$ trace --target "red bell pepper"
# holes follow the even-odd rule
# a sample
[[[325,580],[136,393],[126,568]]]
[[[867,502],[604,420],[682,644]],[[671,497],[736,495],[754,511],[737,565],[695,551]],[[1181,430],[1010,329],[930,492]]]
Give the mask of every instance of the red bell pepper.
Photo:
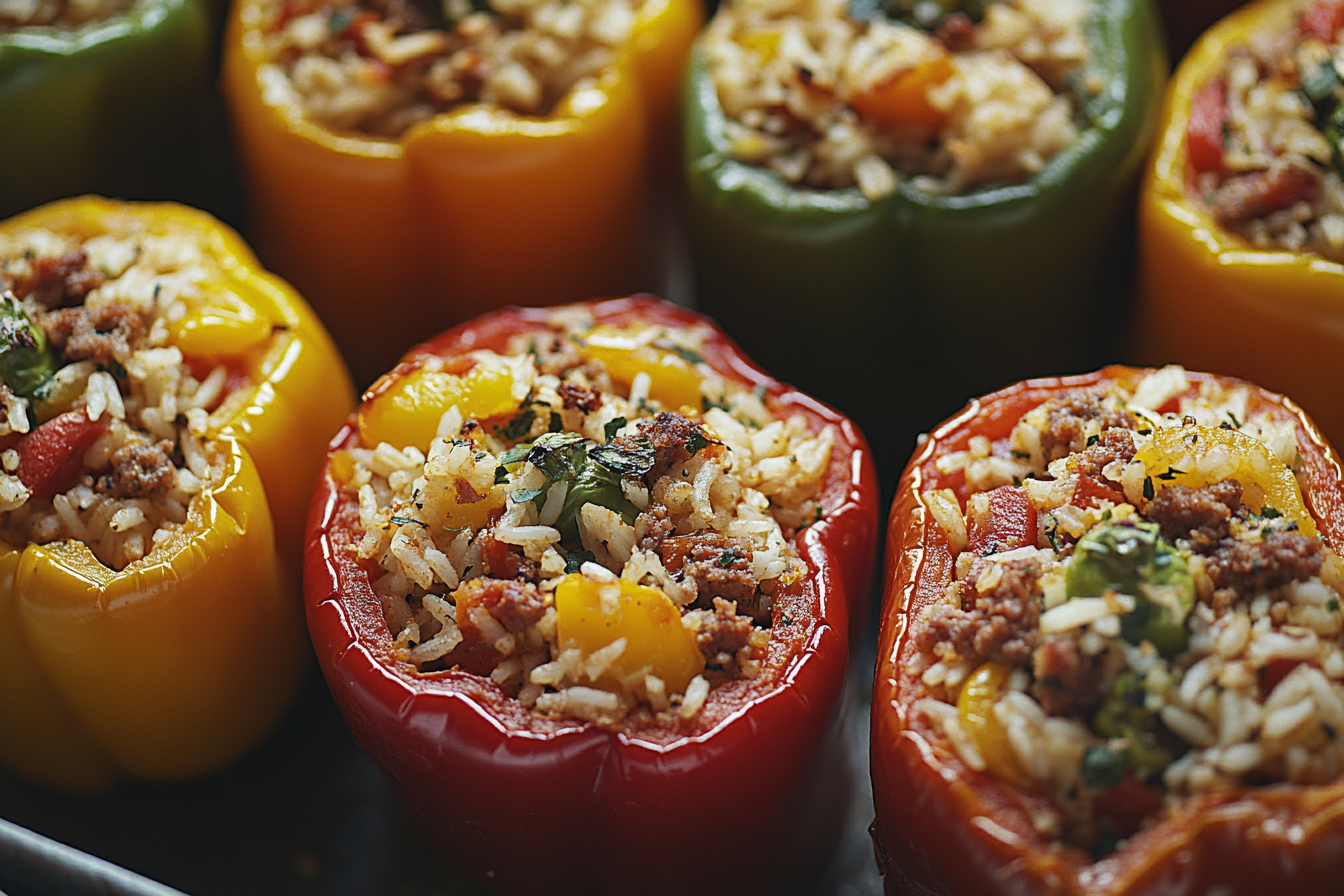
[[[839,430],[821,495],[824,517],[798,534],[795,547],[812,572],[776,598],[765,674],[715,687],[699,717],[674,730],[649,721],[610,730],[572,719],[539,717],[505,694],[489,679],[461,669],[426,673],[393,658],[392,641],[367,569],[348,551],[359,516],[355,496],[335,484],[330,463],[319,483],[310,521],[304,586],[310,629],[322,670],[358,743],[386,771],[455,864],[497,890],[532,893],[789,892],[820,874],[837,839],[850,788],[841,736],[842,693],[852,637],[863,622],[875,538],[877,489],[872,459],[861,433],[839,413],[764,375],[717,326],[698,352],[719,374],[758,391],[776,414],[802,414],[814,429],[832,424]],[[412,350],[384,387],[429,355],[447,359],[477,349],[503,350],[511,335],[544,331],[553,310],[510,308],[478,318]],[[646,322],[681,328],[707,324],[702,316],[646,296],[560,308],[588,310],[602,326]],[[359,444],[356,417],[331,442],[334,450]]]
[[[1069,390],[1120,383],[1132,388],[1148,370],[1112,366],[1090,375],[1026,381],[979,399],[935,430],[908,464],[891,511],[886,554],[886,577],[873,705],[871,756],[876,818],[872,831],[888,894],[1092,894],[1109,896],[1284,893],[1337,894],[1344,851],[1344,779],[1322,785],[1231,788],[1188,798],[1129,839],[1125,847],[1097,862],[1081,851],[1052,843],[1032,826],[1031,808],[1047,798],[966,766],[946,740],[913,705],[919,694],[918,681],[907,672],[915,655],[926,608],[944,597],[956,561],[924,495],[933,490],[953,488],[963,499],[961,473],[942,474],[935,461],[950,452],[966,450],[971,437],[1005,440],[1023,413]],[[1302,462],[1303,492],[1321,537],[1336,548],[1344,537],[1344,475],[1338,457],[1300,407],[1281,396],[1251,386],[1250,410],[1267,409],[1278,419],[1293,421]],[[1096,809],[1126,834],[1161,804],[1157,792],[1131,776],[1106,793]],[[1240,380],[1187,372],[1194,387],[1213,382],[1229,388]]]

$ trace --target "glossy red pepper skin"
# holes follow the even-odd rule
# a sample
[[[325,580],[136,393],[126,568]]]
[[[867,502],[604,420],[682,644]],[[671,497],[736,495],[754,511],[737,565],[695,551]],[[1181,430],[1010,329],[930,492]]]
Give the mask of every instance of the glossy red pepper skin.
[[[888,894],[1120,896],[1190,896],[1213,893],[1242,896],[1276,893],[1338,895],[1344,863],[1344,780],[1321,786],[1255,788],[1212,793],[1194,800],[1131,839],[1127,847],[1098,863],[1076,850],[1054,848],[1036,832],[1018,794],[1006,783],[967,768],[912,704],[918,695],[914,683],[903,676],[901,665],[913,656],[922,610],[943,595],[956,561],[921,497],[926,489],[951,488],[965,501],[964,475],[940,475],[933,462],[944,453],[965,449],[972,435],[1003,439],[1026,411],[1067,390],[1116,382],[1134,385],[1146,370],[1110,367],[1086,376],[1026,381],[976,400],[932,432],[908,464],[891,511],[871,731],[871,756],[876,818],[872,831]],[[1302,410],[1282,396],[1252,387],[1251,403],[1295,422],[1307,486],[1305,496],[1323,538],[1338,550],[1344,538],[1344,471],[1336,454]],[[1238,383],[1231,378],[1189,373],[1192,382]],[[1137,791],[1127,795],[1130,804],[1148,797]],[[1114,806],[1117,815],[1131,810]]]
[[[796,547],[813,572],[777,601],[767,662],[778,674],[716,687],[698,720],[682,731],[630,726],[616,733],[574,720],[540,719],[484,678],[456,670],[422,675],[392,658],[391,640],[368,574],[346,550],[358,509],[326,472],[320,480],[310,519],[304,586],[310,631],[323,672],[358,743],[390,776],[456,865],[496,890],[521,893],[789,893],[820,875],[838,837],[850,786],[840,726],[846,667],[853,636],[864,620],[876,532],[877,484],[872,459],[862,434],[839,413],[767,377],[717,328],[699,352],[711,367],[738,383],[765,387],[772,412],[804,415],[814,428],[833,424],[839,432],[821,498],[826,517],[799,534]],[[511,335],[544,328],[551,310],[510,308],[478,318],[412,350],[406,360],[427,354],[449,356],[480,348],[502,350]],[[645,321],[679,328],[704,323],[706,318],[650,297],[582,304],[602,324],[619,325]],[[358,439],[353,418],[331,445],[348,446]]]

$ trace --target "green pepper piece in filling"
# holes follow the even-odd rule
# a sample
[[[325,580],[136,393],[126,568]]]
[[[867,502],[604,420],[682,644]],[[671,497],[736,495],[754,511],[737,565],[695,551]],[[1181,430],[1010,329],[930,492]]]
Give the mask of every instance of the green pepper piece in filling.
[[[1134,644],[1148,639],[1163,655],[1169,656],[1185,648],[1188,638],[1184,623],[1196,599],[1195,586],[1186,561],[1176,549],[1162,539],[1155,523],[1097,525],[1079,540],[1065,570],[1065,584],[1069,596],[1098,596],[1110,589],[1136,597],[1136,609],[1122,619],[1122,637]]]
[[[0,376],[9,389],[20,396],[31,397],[54,374],[59,362],[58,354],[50,345],[43,330],[34,324],[12,293],[0,294]]]
[[[1156,713],[1144,707],[1146,694],[1138,677],[1129,671],[1119,676],[1092,721],[1092,730],[1105,738],[1124,738],[1129,745],[1125,755],[1127,763],[1148,778],[1159,774],[1187,749],[1183,743],[1163,726]]]
[[[1077,82],[1083,121],[1079,138],[1023,184],[983,187],[959,196],[930,193],[901,178],[894,193],[871,201],[855,188],[822,190],[792,186],[770,169],[737,160],[702,41],[692,55],[683,94],[684,192],[698,305],[734,335],[764,369],[838,406],[857,421],[888,468],[878,474],[896,481],[909,445],[952,407],[1010,381],[1038,374],[1042,334],[1048,332],[1054,366],[1071,370],[1097,366],[1112,354],[1095,322],[1116,317],[1129,292],[1114,272],[1129,269],[1123,261],[1132,190],[1156,125],[1166,67],[1160,27],[1152,0],[1110,0],[1096,4],[1087,30],[1091,60]],[[915,380],[920,388],[891,389],[890,383]]]

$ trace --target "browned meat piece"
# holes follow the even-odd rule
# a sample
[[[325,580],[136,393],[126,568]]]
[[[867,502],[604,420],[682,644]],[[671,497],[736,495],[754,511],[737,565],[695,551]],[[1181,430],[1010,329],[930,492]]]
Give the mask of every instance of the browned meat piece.
[[[1262,171],[1253,172],[1230,179],[1218,188],[1212,207],[1213,216],[1222,225],[1231,226],[1290,207],[1301,201],[1314,201],[1321,193],[1321,182],[1319,176],[1303,168],[1285,164]]]
[[[124,303],[115,302],[93,307],[81,306],[66,308],[41,314],[38,322],[53,345],[62,352],[66,361],[92,360],[101,365],[122,364],[129,359],[142,335],[144,324],[137,311]]]
[[[943,604],[935,605],[920,635],[921,647],[927,650],[940,641],[952,641],[959,655],[966,657],[981,657],[995,662],[1020,663],[1030,657],[1037,644],[1040,604],[1037,592],[1041,571],[1039,562],[1032,557],[1004,563],[1000,579],[982,595],[974,584],[992,565],[978,560],[962,586],[963,605],[970,604],[969,609]]]
[[[934,32],[935,39],[942,43],[949,52],[962,52],[972,49],[975,44],[975,31],[973,22],[968,15],[962,12],[956,12],[946,17]]]
[[[1076,469],[1081,474],[1097,480],[1104,481],[1101,472],[1105,467],[1118,460],[1128,462],[1134,458],[1136,450],[1132,433],[1129,429],[1113,428],[1104,431],[1097,442],[1087,447],[1077,456]]]
[[[1102,702],[1111,685],[1105,670],[1104,654],[1089,656],[1082,653],[1076,640],[1068,635],[1047,638],[1032,654],[1034,680],[1030,691],[1048,715],[1077,717],[1090,715]]]
[[[1241,508],[1242,485],[1233,479],[1195,489],[1179,485],[1168,486],[1157,493],[1146,509],[1144,516],[1160,525],[1162,537],[1170,541],[1180,538],[1190,539],[1198,549],[1205,550],[1229,535],[1230,520]]]
[[[568,382],[562,382],[558,390],[562,400],[564,408],[569,409],[579,408],[585,414],[593,413],[601,406],[601,393],[597,390],[585,387]]]
[[[1209,557],[1207,568],[1215,588],[1232,588],[1243,594],[1267,591],[1294,581],[1304,581],[1319,574],[1324,559],[1321,541],[1293,532],[1272,532],[1259,541],[1223,540]]]
[[[658,552],[662,541],[674,533],[675,527],[669,518],[669,512],[666,506],[660,503],[653,502],[647,511],[640,513],[636,519],[634,527],[639,546],[642,550]]]
[[[1102,431],[1113,429],[1134,429],[1135,418],[1126,411],[1106,408],[1099,396],[1089,392],[1079,391],[1066,394],[1049,400],[1042,405],[1047,414],[1047,423],[1041,434],[1041,447],[1047,462],[1066,456],[1074,451],[1083,449],[1082,438],[1084,426],[1088,421],[1097,420]]]
[[[754,625],[749,617],[738,615],[736,606],[731,602],[716,598],[713,603],[713,610],[694,610],[689,612],[699,625],[696,636],[697,644],[707,663],[723,667],[736,666],[736,654],[748,644]]]
[[[486,530],[478,537],[486,575],[502,579],[524,579],[535,582],[540,576],[540,568],[538,562],[525,556],[521,547],[507,544],[496,539],[491,535],[491,530]]]
[[[657,547],[665,568],[675,574],[679,572],[686,578],[696,581],[699,602],[708,605],[709,598],[721,598],[746,605],[753,601],[758,585],[752,572],[752,551],[745,543],[715,532],[701,532],[692,535],[667,537]]]
[[[81,251],[72,251],[55,258],[40,258],[32,261],[30,275],[13,284],[13,290],[19,298],[31,298],[48,308],[59,308],[82,303],[89,292],[100,287],[105,279],[101,271],[89,269],[87,256]]]
[[[643,424],[637,435],[616,439],[612,444],[621,450],[628,451],[646,450],[651,447],[654,453],[653,465],[646,475],[646,482],[651,485],[694,456],[696,452],[687,448],[688,444],[702,443],[700,447],[719,444],[707,438],[701,425],[678,413],[660,412],[654,419]]]
[[[110,458],[111,472],[98,478],[96,489],[117,498],[150,498],[162,496],[174,487],[176,475],[173,460],[173,442],[166,440],[150,445],[126,445],[114,451]]]
[[[480,603],[507,631],[517,634],[524,631],[541,620],[548,604],[546,599],[535,584],[510,578],[491,580],[483,591]]]

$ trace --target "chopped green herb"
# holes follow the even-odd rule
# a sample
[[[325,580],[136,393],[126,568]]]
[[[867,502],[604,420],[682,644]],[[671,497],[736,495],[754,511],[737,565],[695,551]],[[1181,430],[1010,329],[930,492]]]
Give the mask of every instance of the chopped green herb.
[[[1011,451],[1011,456],[1016,459],[1026,460],[1030,458],[1030,452],[1022,451],[1015,449]]]
[[[538,438],[527,452],[526,459],[535,466],[551,481],[570,480],[575,478],[579,469],[586,461],[586,453],[583,445],[584,439],[579,433],[547,433]]]
[[[659,339],[652,343],[654,347],[672,352],[682,359],[693,365],[704,363],[704,358],[696,352],[679,345],[667,339]]]
[[[577,573],[584,562],[595,562],[596,559],[594,553],[584,550],[570,551],[566,557],[566,563],[565,570],[567,574]]]
[[[1274,519],[1282,517],[1282,513],[1272,506],[1266,505],[1262,509],[1260,516],[1266,519]]]
[[[685,446],[686,450],[693,456],[710,445],[710,440],[701,433],[696,433],[687,440]]]
[[[427,524],[419,519],[409,517],[395,516],[391,516],[390,521],[399,525],[418,525],[423,528],[427,528]]]
[[[1146,500],[1153,500],[1155,493],[1153,482],[1151,477],[1145,477],[1142,494]]]
[[[548,433],[557,433],[563,430],[563,425],[561,417],[559,413],[552,411],[549,418]]]
[[[1046,536],[1053,549],[1057,551],[1059,550],[1058,532],[1059,522],[1051,515],[1051,525],[1045,531]]]
[[[1243,424],[1231,411],[1227,411],[1227,416],[1232,426],[1238,429],[1242,428]]]
[[[627,425],[627,419],[622,416],[613,419],[604,425],[604,432],[605,440],[608,444],[613,440],[618,432]]]
[[[636,437],[627,444],[619,445],[611,444],[594,447],[590,453],[591,458],[602,466],[624,477],[639,477],[645,475],[652,469],[655,459],[655,452],[652,444],[642,437]]]
[[[717,565],[721,568],[730,570],[737,561],[746,559],[744,555],[739,552],[734,548],[729,548],[720,555],[717,561]]]
[[[527,344],[526,353],[534,357],[539,356],[539,348],[535,338],[529,339]]]
[[[767,388],[765,384],[757,384],[752,391],[758,401],[764,402],[767,395]]]
[[[495,427],[496,433],[502,437],[511,441],[524,438],[531,430],[536,417],[536,412],[528,407],[503,427]]]
[[[522,504],[533,500],[542,494],[545,489],[539,488],[534,489],[520,489],[514,492],[511,497],[514,503]]]
[[[731,406],[721,399],[717,401],[706,396],[702,396],[702,411],[708,412],[711,409],[716,408],[728,412],[732,410]]]
[[[348,8],[334,11],[330,16],[328,22],[328,28],[333,34],[338,35],[349,27],[353,22],[354,16],[352,11]]]
[[[494,475],[494,484],[498,485],[506,483],[508,480],[508,471],[505,466],[501,465],[496,467]]]
[[[1087,437],[1085,447],[1091,447],[1097,444],[1100,440],[1100,434],[1094,434]]]
[[[1152,429],[1143,429],[1141,430],[1137,430],[1138,435],[1151,435],[1153,431]]]
[[[531,444],[524,444],[515,446],[511,448],[498,457],[498,463],[504,466],[511,465],[523,461],[531,448]]]
[[[1158,478],[1165,481],[1169,481],[1174,479],[1178,476],[1183,475],[1188,472],[1169,466],[1165,473],[1158,474]]]
[[[1331,612],[1339,612],[1341,607],[1340,601],[1336,598],[1331,597],[1327,603],[1327,609]]]

